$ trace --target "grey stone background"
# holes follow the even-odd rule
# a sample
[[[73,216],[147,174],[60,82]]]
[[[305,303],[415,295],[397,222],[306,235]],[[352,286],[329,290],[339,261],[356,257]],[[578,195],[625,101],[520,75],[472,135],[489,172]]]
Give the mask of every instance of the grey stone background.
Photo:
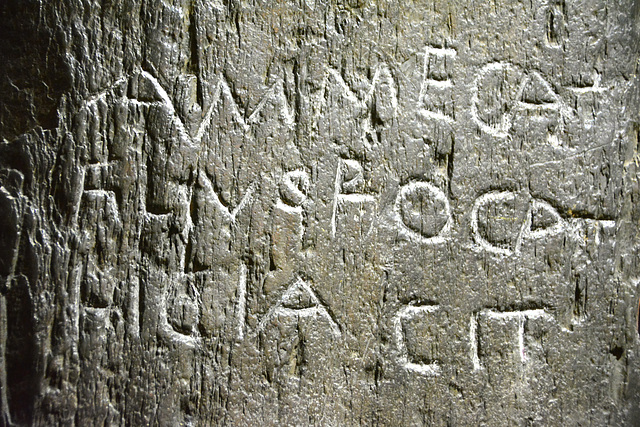
[[[0,138],[0,410],[3,425],[632,425],[640,422],[639,253],[639,57],[640,3],[631,0],[429,1],[320,1],[145,0],[48,2],[7,0],[0,3]]]

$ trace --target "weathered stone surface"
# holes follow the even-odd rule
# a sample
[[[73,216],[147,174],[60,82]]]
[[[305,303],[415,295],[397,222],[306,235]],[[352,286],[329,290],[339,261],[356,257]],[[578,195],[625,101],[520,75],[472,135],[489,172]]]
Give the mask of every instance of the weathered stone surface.
[[[583,0],[378,2],[302,0],[270,2],[179,0],[43,2],[8,0],[0,4],[3,63],[0,84],[0,407],[3,425],[630,425],[640,422],[640,287],[639,87],[638,82],[640,10],[637,1]]]

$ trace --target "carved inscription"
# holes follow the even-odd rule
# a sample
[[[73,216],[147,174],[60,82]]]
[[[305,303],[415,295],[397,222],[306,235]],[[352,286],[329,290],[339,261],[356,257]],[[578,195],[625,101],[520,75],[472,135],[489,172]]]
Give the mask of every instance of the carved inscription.
[[[86,349],[108,347],[123,327],[123,314],[114,297],[124,281],[114,273],[119,249],[114,245],[125,232],[126,206],[122,178],[133,158],[144,158],[140,195],[142,271],[140,330],[170,349],[186,347],[195,354],[226,342],[243,349],[254,344],[265,364],[266,380],[282,385],[310,369],[320,370],[322,359],[339,340],[348,340],[344,311],[334,316],[335,296],[310,278],[316,274],[305,262],[322,257],[303,247],[310,222],[336,245],[347,246],[364,237],[374,242],[383,212],[395,235],[429,253],[441,254],[438,244],[449,243],[465,256],[480,258],[478,251],[507,256],[520,255],[529,241],[541,242],[564,233],[576,233],[575,219],[551,202],[533,197],[526,191],[491,191],[479,195],[465,214],[449,185],[457,176],[439,171],[395,171],[383,154],[389,134],[399,141],[403,82],[395,65],[385,59],[355,83],[330,66],[322,68],[327,117],[337,118],[329,134],[338,156],[319,166],[295,160],[261,176],[247,173],[267,150],[248,163],[243,144],[252,145],[261,124],[273,119],[294,135],[297,111],[288,104],[287,81],[276,77],[250,114],[226,76],[216,74],[208,110],[197,104],[197,76],[181,74],[173,92],[188,100],[178,106],[153,74],[145,71],[117,84],[130,86],[95,96],[87,110],[97,113],[112,96],[144,125],[131,129],[125,150],[112,143],[103,129],[88,145],[89,161],[84,167],[79,223],[83,233],[84,268],[80,285],[80,328],[88,336],[108,336],[103,341],[83,342],[85,362],[102,369],[98,358]],[[565,98],[592,99],[606,90],[598,73],[576,86],[562,89],[550,83],[543,74],[504,61],[481,65],[471,88],[471,114],[479,132],[497,139],[523,139],[540,134],[549,146],[563,148],[564,123],[570,114]],[[452,341],[461,336],[466,350],[466,321],[469,311],[463,311],[463,328],[454,325],[445,306],[409,302],[390,318],[396,362],[408,373],[438,381],[452,362]],[[556,322],[545,310],[501,311],[489,309],[472,314],[468,327],[471,365],[474,371],[493,370],[503,365],[516,371],[531,360],[535,322]],[[457,92],[464,90],[455,79],[454,66],[459,59],[457,49],[427,46],[424,50],[418,102],[411,120],[437,124],[436,136],[452,142],[437,144],[435,157],[451,154],[448,167],[452,167]],[[560,44],[562,26],[552,12],[548,44]],[[460,223],[470,228],[475,253],[464,253],[470,246],[458,240]],[[586,297],[576,285],[576,315],[582,321]],[[314,209],[319,185],[332,186],[321,200],[326,210]],[[259,230],[258,243],[245,244],[252,226]],[[421,270],[419,287],[433,278]],[[313,182],[323,171],[333,181]],[[427,141],[431,135],[420,135],[414,140]],[[332,282],[326,286],[333,291],[341,287]],[[615,222],[606,220],[602,226],[613,227]],[[263,137],[267,145],[274,136]]]
[[[512,125],[514,104],[518,101],[518,89],[520,74],[509,64],[500,62],[488,64],[480,70],[475,82],[472,100],[472,116],[482,131],[497,137],[506,137]]]
[[[372,81],[370,93],[366,96],[368,101],[370,99],[375,116],[376,121],[384,125],[388,125],[396,116],[398,107],[397,94],[397,88],[394,79],[388,66],[385,64],[378,67]]]
[[[399,361],[405,369],[423,375],[432,376],[440,374],[440,367],[438,346],[446,344],[446,339],[440,329],[443,319],[440,306],[434,305],[407,305],[400,310],[393,319],[394,330],[396,343],[399,352],[398,357]]]
[[[399,229],[406,232],[409,236],[425,243],[440,243],[446,240],[451,226],[451,213],[448,199],[442,191],[430,183],[424,182],[412,182],[400,188],[395,205],[396,218]]]
[[[302,251],[302,243],[305,230],[303,205],[306,199],[310,184],[308,174],[303,171],[297,170],[286,173],[282,180],[279,190],[280,197],[272,211],[272,227],[270,251],[270,259],[273,267],[265,279],[264,292],[268,296],[285,288],[300,270],[300,255]]]
[[[53,35],[56,42],[24,58],[9,58],[1,123],[7,126],[0,150],[0,425],[60,424],[139,425],[258,425],[262,422],[287,425],[619,425],[636,415],[634,380],[640,376],[638,328],[638,201],[637,30],[634,2],[543,0],[527,1],[392,3],[358,1],[321,2],[171,1],[75,2],[73,6],[11,6],[7,9],[36,20],[36,35],[25,25],[10,24],[7,34],[21,42],[4,50],[14,56],[30,42]],[[10,111],[17,98],[27,106]],[[23,126],[32,130],[11,141]]]
[[[428,46],[424,50],[423,77],[419,97],[421,108],[420,112],[426,118],[434,119],[449,124],[453,123],[455,119],[454,112],[455,111],[451,92],[453,85],[452,77],[455,59],[457,54],[456,50],[448,48],[436,48]]]
[[[470,324],[470,337],[471,359],[476,370],[483,369],[487,364],[491,364],[494,369],[504,365],[525,364],[529,358],[526,344],[527,340],[526,331],[532,328],[527,326],[527,322],[534,322],[540,318],[545,322],[552,321],[551,316],[541,309],[506,312],[484,310],[472,316]]]
[[[138,75],[137,98],[129,101],[134,105],[149,108],[152,114],[168,118],[167,123],[177,131],[177,137],[158,129],[152,134],[162,142],[149,151],[151,156],[166,157],[170,151],[178,154],[170,159],[168,171],[147,170],[148,185],[145,200],[146,216],[145,235],[166,246],[147,245],[159,265],[177,259],[170,285],[161,287],[159,298],[166,337],[195,346],[203,336],[215,336],[223,327],[212,313],[232,313],[237,339],[242,340],[246,334],[247,268],[243,262],[234,260],[235,272],[212,274],[216,264],[216,254],[226,252],[240,216],[253,201],[257,183],[247,186],[233,208],[227,203],[230,195],[220,196],[216,179],[203,168],[196,168],[194,148],[202,142],[221,102],[225,103],[225,112],[246,132],[252,124],[258,123],[267,106],[273,104],[280,113],[279,118],[289,127],[293,122],[280,79],[273,84],[251,115],[245,116],[237,106],[226,81],[219,78],[214,101],[198,128],[186,129],[167,94],[156,79],[148,73]],[[333,332],[341,331],[328,309],[299,275],[305,216],[304,207],[310,186],[310,176],[300,169],[283,174],[279,189],[279,198],[272,211],[271,258],[273,270],[268,273],[264,283],[265,295],[282,295],[259,323],[259,332],[275,317],[325,318]],[[493,63],[483,68],[477,80],[473,114],[481,129],[495,136],[505,136],[517,123],[519,114],[535,121],[550,111],[562,112],[564,108],[553,88],[536,72],[524,73],[507,63]],[[505,191],[483,194],[475,201],[471,214],[472,235],[477,246],[489,252],[506,255],[517,254],[526,239],[540,239],[569,230],[569,224],[548,202]],[[397,229],[411,240],[423,243],[440,243],[449,239],[453,222],[450,202],[442,190],[430,182],[413,181],[400,187],[393,208]],[[354,159],[340,159],[337,165],[331,221],[331,237],[353,233],[364,236],[369,234],[375,223],[379,203],[375,194],[368,192],[363,163]],[[433,95],[452,90],[451,62],[457,57],[454,49],[426,48],[420,98],[424,117],[452,124],[455,119],[453,105]],[[394,322],[401,361],[407,369],[425,374],[438,372],[438,356],[423,345],[409,339],[421,327],[428,336],[423,324],[437,321],[437,310],[430,307],[408,306],[397,315]],[[103,221],[117,233],[122,225],[118,203],[118,184],[111,179],[119,163],[102,155],[85,168],[83,203],[97,203],[96,211],[104,212],[105,218],[85,223],[87,231]],[[365,130],[390,123],[397,114],[397,89],[388,66],[378,66],[369,90],[361,101],[347,86],[339,75],[333,76],[343,87],[344,96],[355,105],[375,111],[375,120],[362,122]],[[115,284],[102,282],[103,273],[89,271],[96,262],[89,262],[82,287],[84,300],[94,308],[109,307]],[[237,284],[234,295],[221,296],[212,284],[218,281]],[[601,92],[597,79],[592,86],[572,90],[578,95]],[[486,92],[491,86],[500,87],[500,99],[493,105]],[[108,249],[108,240],[91,245],[105,246],[102,257],[116,251]],[[105,232],[99,230],[88,233],[102,239]],[[177,165],[187,165],[189,177]],[[165,260],[159,255],[175,254]]]
[[[328,310],[320,301],[308,283],[298,277],[284,292],[277,303],[272,307],[260,322],[258,327],[258,331],[263,331],[271,321],[281,316],[285,317],[300,318],[314,318],[323,319],[328,326],[330,331],[337,336],[341,335],[340,327],[333,319]]]
[[[473,118],[483,132],[499,138],[504,138],[515,132],[524,136],[531,135],[546,135],[547,142],[553,146],[559,147],[561,143],[560,137],[564,128],[564,119],[570,115],[568,109],[558,94],[544,78],[541,74],[535,71],[527,72],[509,63],[501,62],[487,64],[481,69],[475,81],[472,97],[471,113]]]
[[[323,304],[308,282],[298,277],[284,291],[275,305],[271,307],[261,320],[257,327],[258,339],[266,364],[266,374],[270,381],[276,381],[282,384],[288,384],[290,379],[303,377],[309,373],[313,375],[318,372],[325,372],[329,367],[324,365],[327,355],[334,351],[337,340],[341,338],[342,332],[340,326],[336,323],[327,306]]]
[[[609,90],[609,87],[602,86],[602,75],[595,70],[592,74],[585,77],[575,86],[568,88],[575,98],[575,108],[577,115],[581,118],[584,129],[590,129],[595,125],[598,108],[598,103],[603,94]]]
[[[530,197],[527,193],[519,193],[508,191],[487,192],[476,199],[471,214],[471,225],[473,238],[477,246],[489,252],[506,255],[518,254],[524,242],[542,240],[548,237],[565,233],[571,236],[578,236],[585,224],[594,220],[587,218],[563,218],[555,207],[546,201]],[[607,220],[601,220],[602,225],[608,227],[615,227],[615,221]]]
[[[349,230],[353,234],[362,236],[366,236],[371,229],[376,214],[377,206],[376,198],[371,194],[364,193],[365,183],[363,169],[359,161],[347,159],[348,160],[340,160],[337,169],[335,183],[335,190],[331,223],[331,227],[332,237],[336,238],[336,233],[341,235]]]
[[[524,239],[541,239],[548,235],[556,234],[568,229],[567,223],[550,204],[541,200],[529,199],[528,195],[505,191],[506,192],[490,192],[481,196],[475,201],[471,216],[471,225],[475,241],[482,248],[493,253],[509,255],[519,252]]]

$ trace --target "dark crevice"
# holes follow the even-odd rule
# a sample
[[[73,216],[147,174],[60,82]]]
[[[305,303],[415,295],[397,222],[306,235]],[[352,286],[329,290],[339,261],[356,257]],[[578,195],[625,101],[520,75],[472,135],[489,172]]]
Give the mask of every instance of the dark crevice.
[[[624,353],[624,349],[622,347],[618,346],[614,346],[614,347],[610,349],[610,354],[611,354],[616,357],[617,360],[620,360]]]
[[[191,231],[187,238],[187,242],[185,250],[185,262],[184,266],[185,270],[185,273],[189,272],[193,266],[193,252],[194,254],[193,243],[195,237]],[[195,197],[192,196],[190,201],[189,208],[189,214],[191,219],[191,223],[195,225],[198,223],[197,212],[195,201]]]
[[[639,301],[638,305],[637,314],[636,312],[637,322],[637,332],[640,338],[640,301]]]
[[[304,372],[304,369],[306,364],[305,351],[306,342],[303,332],[298,327],[298,336],[296,342],[294,344],[294,348],[297,347],[295,365],[294,371],[296,376],[301,377]]]
[[[560,45],[566,33],[564,19],[564,15],[566,12],[566,7],[563,1],[559,4],[550,5],[547,11],[546,34],[549,44],[556,46]]]
[[[147,280],[140,280],[139,284],[138,295],[138,302],[137,300],[138,305],[137,310],[138,308],[138,324],[139,332],[142,333],[144,329],[144,319],[146,312],[145,306],[148,302],[146,300],[146,282],[148,281],[148,277]]]
[[[518,303],[505,304],[498,305],[498,312],[514,312],[534,310],[543,310],[547,311],[552,309],[552,307],[537,300],[531,300],[527,301],[523,301]]]
[[[421,298],[413,296],[409,296],[408,298],[399,297],[399,302],[404,305],[408,305],[416,307],[438,306],[439,304],[434,300]]]
[[[6,295],[7,309],[7,337],[6,352],[7,390],[8,400],[12,421],[20,425],[31,425],[33,418],[35,398],[38,394],[38,380],[36,372],[37,358],[37,348],[35,338],[35,328],[32,301],[28,283],[22,275],[13,284]]]
[[[191,271],[193,260],[193,236],[190,235],[187,239],[187,243],[185,249],[185,263],[184,265],[185,273],[187,273]]]
[[[438,359],[435,359],[427,357],[423,355],[415,355],[409,354],[409,359],[410,363],[418,364],[423,365],[428,365],[439,364],[442,362]]]
[[[304,114],[303,105],[302,82],[305,82],[305,76],[301,75],[305,71],[303,67],[301,67],[298,59],[295,59],[293,63],[293,69],[294,83],[296,92],[294,98],[294,120],[296,127],[296,133],[297,137],[294,142],[300,150],[299,143],[304,140],[303,131],[303,126],[300,125]]]
[[[198,40],[198,30],[197,26],[198,22],[197,17],[197,2],[194,2],[189,19],[189,28],[190,60],[190,71],[195,75],[197,80],[196,95],[197,101],[200,106],[204,106],[204,100],[202,83],[201,78],[201,67]]]
[[[573,312],[574,316],[579,317],[584,317],[586,314],[586,306],[588,297],[587,294],[587,281],[582,281],[579,276],[576,280],[574,294],[574,305]]]
[[[269,272],[276,271],[277,269],[277,267],[275,263],[273,255],[273,251],[269,251]]]
[[[210,266],[201,263],[194,257],[190,257],[190,263],[189,272],[196,273],[206,271],[210,269]]]
[[[455,138],[452,134],[451,139],[451,146],[450,153],[447,157],[447,179],[448,177],[447,187],[449,200],[453,200],[452,188],[452,184],[454,171],[454,162],[455,142]]]

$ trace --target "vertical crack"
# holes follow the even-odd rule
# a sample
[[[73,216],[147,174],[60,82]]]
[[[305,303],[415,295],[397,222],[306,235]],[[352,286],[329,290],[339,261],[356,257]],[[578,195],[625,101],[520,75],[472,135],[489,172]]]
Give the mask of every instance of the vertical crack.
[[[197,0],[195,0],[192,4],[189,16],[189,30],[188,28],[189,35],[190,57],[190,71],[196,76],[197,82],[196,94],[198,105],[203,106],[204,104],[201,74],[201,69],[198,36],[198,30],[197,26],[198,22],[197,17]]]

